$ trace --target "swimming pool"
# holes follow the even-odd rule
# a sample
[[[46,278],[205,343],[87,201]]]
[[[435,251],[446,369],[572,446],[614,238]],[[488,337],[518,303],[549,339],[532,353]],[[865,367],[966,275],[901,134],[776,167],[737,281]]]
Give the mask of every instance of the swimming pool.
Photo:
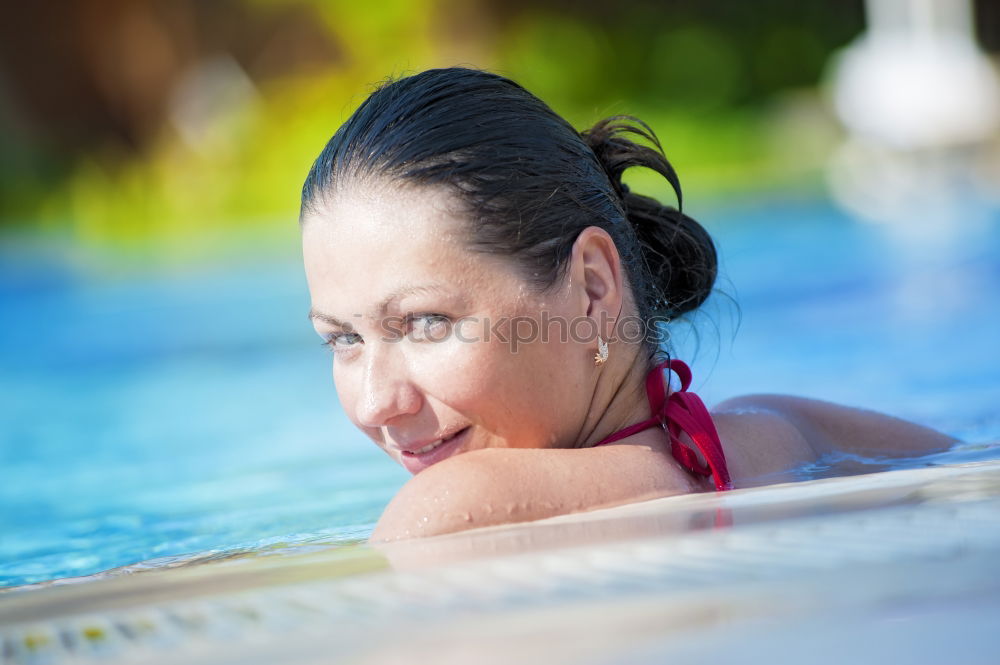
[[[132,269],[116,275],[86,267],[93,257],[32,247],[13,238],[0,253],[0,304],[6,323],[0,330],[1,462],[5,477],[0,489],[0,587],[88,574],[152,559],[155,566],[196,553],[204,559],[242,550],[281,552],[286,545],[353,543],[366,538],[384,505],[408,476],[352,428],[338,407],[329,376],[329,358],[306,322],[308,300],[290,223],[287,253],[279,257],[173,271]],[[720,245],[722,276],[719,288],[740,303],[740,321],[725,295],[714,296],[693,322],[701,345],[683,324],[674,331],[679,356],[692,361],[696,390],[710,403],[745,392],[788,392],[872,408],[932,426],[972,443],[1000,439],[1000,360],[996,340],[1000,317],[1000,211],[967,223],[907,234],[854,222],[821,201],[765,200],[692,213],[706,224]],[[995,448],[973,446],[929,462],[971,460],[998,456]]]

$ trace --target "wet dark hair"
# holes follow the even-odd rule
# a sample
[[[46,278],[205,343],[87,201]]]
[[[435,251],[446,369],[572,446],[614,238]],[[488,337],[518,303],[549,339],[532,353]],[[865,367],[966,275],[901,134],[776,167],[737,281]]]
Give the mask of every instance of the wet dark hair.
[[[528,282],[541,291],[551,287],[563,276],[574,241],[588,225],[603,228],[616,243],[641,318],[648,325],[657,320],[672,319],[698,308],[710,294],[717,275],[717,256],[711,237],[698,222],[672,207],[633,192],[620,181],[623,172],[634,165],[649,168],[662,175],[672,185],[680,209],[682,199],[680,183],[652,130],[637,118],[619,115],[599,121],[591,128],[580,133],[535,96],[505,77],[476,69],[448,68],[430,70],[383,84],[370,95],[332,137],[311,168],[302,190],[302,220],[342,184],[373,178],[405,181],[416,185],[445,186],[458,195],[471,216],[469,244],[476,251],[512,257]],[[635,136],[653,148],[629,139]]]

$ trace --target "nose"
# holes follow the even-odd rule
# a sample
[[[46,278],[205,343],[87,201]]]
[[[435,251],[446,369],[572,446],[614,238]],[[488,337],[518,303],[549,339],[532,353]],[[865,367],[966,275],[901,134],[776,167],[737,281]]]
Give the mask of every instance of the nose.
[[[405,368],[389,349],[383,349],[370,353],[363,368],[363,375],[356,415],[359,423],[365,427],[376,428],[385,426],[401,415],[417,413],[421,406],[421,397],[418,389],[409,376]]]

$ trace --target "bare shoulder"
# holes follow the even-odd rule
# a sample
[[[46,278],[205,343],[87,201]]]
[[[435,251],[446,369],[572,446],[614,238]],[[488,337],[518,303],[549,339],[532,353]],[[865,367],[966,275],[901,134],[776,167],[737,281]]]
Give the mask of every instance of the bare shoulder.
[[[422,471],[408,481],[387,506],[371,537],[376,542],[437,535],[486,526],[525,521],[695,491],[689,478],[659,451],[640,445],[615,445],[586,449],[486,449],[472,451],[449,458]]]
[[[871,410],[808,398],[777,394],[752,394],[726,400],[713,408],[713,418],[717,419],[749,414],[781,420],[799,433],[806,444],[818,455],[834,451],[843,451],[866,455],[896,455],[919,454],[945,450],[958,440],[924,426]]]
[[[814,461],[819,454],[809,436],[790,418],[781,411],[753,400],[756,395],[720,403],[710,412],[723,447],[729,472],[736,488],[745,486],[747,480],[768,476],[775,482],[780,481],[783,473],[788,472],[804,463]]]

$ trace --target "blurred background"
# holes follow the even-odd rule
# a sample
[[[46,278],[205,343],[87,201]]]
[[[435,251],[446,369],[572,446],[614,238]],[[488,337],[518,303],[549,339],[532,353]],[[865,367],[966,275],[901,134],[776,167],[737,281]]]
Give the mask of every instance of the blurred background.
[[[1000,6],[991,0],[625,0],[615,3],[580,0],[396,0],[361,4],[344,0],[69,0],[10,5],[0,26],[0,308],[0,586],[84,574],[147,559],[362,540],[406,475],[351,429],[336,403],[328,362],[305,318],[309,299],[298,262],[298,194],[310,164],[339,125],[381,79],[458,63],[490,69],[519,81],[581,129],[612,113],[634,113],[654,127],[684,184],[686,209],[716,235],[722,262],[718,297],[675,336],[677,351],[695,361],[696,387],[710,402],[752,390],[795,393],[888,411],[975,441],[997,437],[1000,369],[994,334],[1000,324],[1000,89],[997,82]],[[668,189],[646,173],[628,174],[633,189],[668,197]]]

